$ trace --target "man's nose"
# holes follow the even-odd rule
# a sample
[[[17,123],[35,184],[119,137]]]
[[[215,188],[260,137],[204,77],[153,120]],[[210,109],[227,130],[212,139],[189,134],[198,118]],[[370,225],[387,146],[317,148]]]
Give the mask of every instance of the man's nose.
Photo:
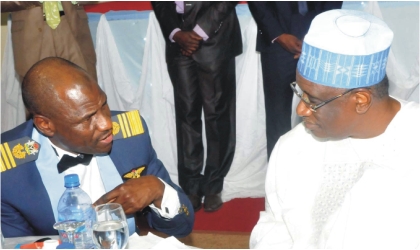
[[[106,113],[100,113],[99,116],[97,126],[99,130],[104,131],[110,130],[112,127],[112,121],[110,116],[105,114]]]
[[[312,114],[312,110],[309,108],[308,108],[306,104],[301,100],[298,104],[297,109],[296,107],[296,112],[298,116],[303,117],[307,117],[311,115]]]

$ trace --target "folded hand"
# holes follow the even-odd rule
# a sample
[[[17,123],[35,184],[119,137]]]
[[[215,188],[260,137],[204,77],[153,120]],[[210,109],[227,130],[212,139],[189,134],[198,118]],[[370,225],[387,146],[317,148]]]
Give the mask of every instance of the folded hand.
[[[177,31],[173,37],[173,40],[181,47],[181,51],[183,55],[190,56],[196,51],[199,49],[200,42],[203,38],[201,37],[193,31]]]

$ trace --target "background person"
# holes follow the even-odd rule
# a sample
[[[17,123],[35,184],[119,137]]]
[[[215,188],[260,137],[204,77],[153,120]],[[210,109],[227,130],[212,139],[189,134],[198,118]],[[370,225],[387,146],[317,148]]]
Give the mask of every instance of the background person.
[[[173,84],[174,92],[176,123],[179,184],[188,195],[196,211],[200,209],[202,205],[201,200],[204,195],[204,210],[209,213],[220,209],[223,205],[221,197],[224,179],[230,168],[235,153],[236,137],[236,92],[235,57],[242,53],[242,45],[241,32],[235,8],[238,2],[186,1],[174,1],[163,2],[157,1],[152,4],[166,42],[166,59],[169,75]],[[201,174],[204,166],[204,152],[202,134],[202,109],[204,113],[205,130],[207,143],[207,157],[205,165],[204,175]]]
[[[12,34],[13,52],[16,71],[22,80],[26,73],[35,63],[44,58],[49,57],[61,57],[74,63],[84,69],[97,81],[96,66],[96,56],[91,35],[88,24],[88,19],[82,4],[94,2],[60,1],[1,1],[1,12],[12,12]]]
[[[256,22],[258,28],[256,49],[261,55],[266,121],[267,155],[268,160],[276,143],[280,137],[291,129],[291,122],[293,93],[290,88],[289,84],[294,81],[296,76],[295,72],[298,59],[300,55],[302,46],[302,39],[307,32],[313,18],[318,14],[330,9],[340,9],[342,5],[342,1],[248,1],[248,5],[252,15]]]

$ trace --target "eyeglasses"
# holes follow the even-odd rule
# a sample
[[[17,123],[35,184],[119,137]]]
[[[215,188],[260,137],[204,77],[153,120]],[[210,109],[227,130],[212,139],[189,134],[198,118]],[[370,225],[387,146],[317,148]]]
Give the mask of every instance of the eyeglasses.
[[[334,97],[318,104],[314,104],[310,102],[308,98],[303,96],[303,94],[299,93],[299,92],[296,88],[297,83],[295,82],[291,83],[290,84],[290,85],[295,94],[299,97],[312,112],[316,112],[316,110],[334,100],[350,92],[357,88],[354,88],[347,90],[341,94]]]

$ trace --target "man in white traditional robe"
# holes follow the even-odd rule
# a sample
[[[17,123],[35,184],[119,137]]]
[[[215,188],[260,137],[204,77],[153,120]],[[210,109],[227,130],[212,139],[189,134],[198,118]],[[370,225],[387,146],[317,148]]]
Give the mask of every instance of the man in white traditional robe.
[[[367,13],[348,10],[331,10],[318,15],[313,21],[304,41],[301,56],[298,63],[296,82],[290,85],[300,100],[296,113],[303,118],[303,122],[278,140],[269,163],[266,181],[266,209],[251,233],[250,248],[294,248],[407,249],[420,248],[420,166],[419,157],[420,125],[419,104],[396,99],[388,95],[388,80],[385,73],[389,50],[394,34],[383,21]]]

